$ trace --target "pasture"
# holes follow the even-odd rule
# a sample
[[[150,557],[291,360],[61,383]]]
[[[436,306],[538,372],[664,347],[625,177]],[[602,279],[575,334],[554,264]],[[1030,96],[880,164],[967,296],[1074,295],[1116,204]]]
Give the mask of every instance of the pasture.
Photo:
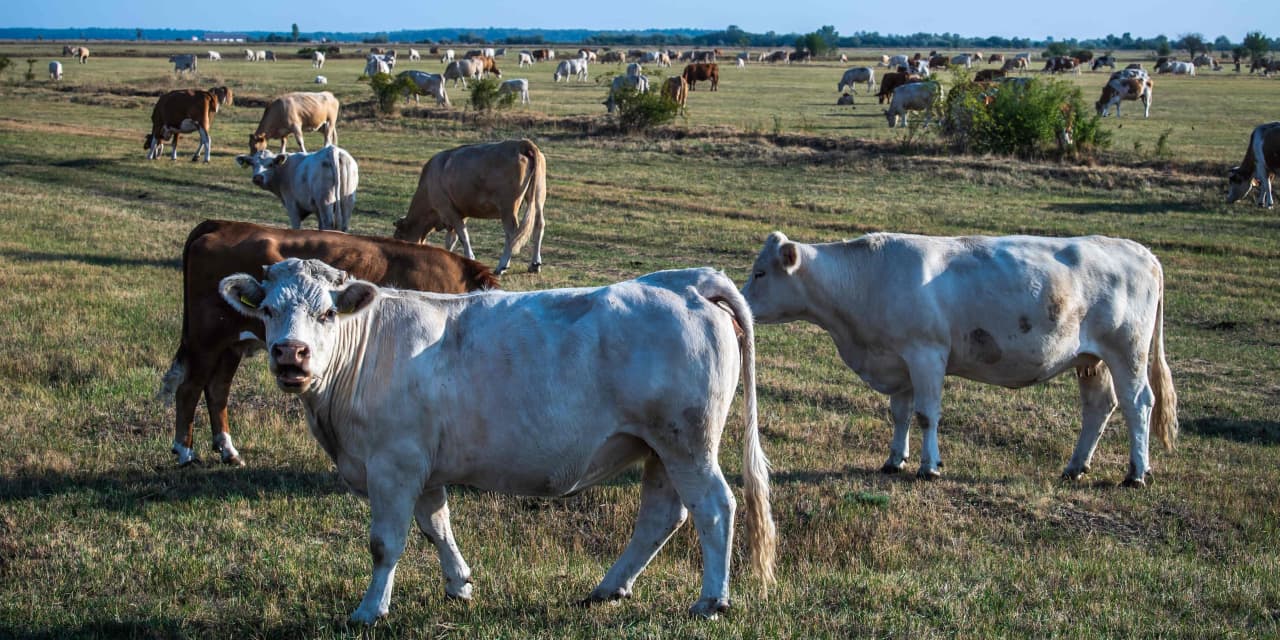
[[[210,46],[97,45],[88,65],[69,63],[58,44],[0,44],[16,64],[0,82],[0,337],[0,637],[348,637],[363,632],[345,625],[369,580],[368,504],[347,491],[307,429],[298,403],[277,390],[260,355],[243,364],[232,395],[232,430],[247,467],[223,467],[209,451],[203,415],[195,433],[203,462],[179,470],[170,454],[173,414],[153,398],[176,347],[181,319],[181,249],[189,229],[207,217],[286,225],[283,208],[234,164],[268,99],[324,75],[344,105],[337,141],[357,159],[362,173],[352,232],[386,236],[407,207],[422,165],[433,153],[460,144],[512,137],[533,138],[549,161],[543,273],[526,274],[527,246],[501,283],[512,290],[604,284],[665,268],[711,265],[742,283],[767,232],[778,229],[803,242],[830,241],[879,230],[935,234],[1115,235],[1149,245],[1165,265],[1166,344],[1180,401],[1181,438],[1175,453],[1152,448],[1156,479],[1148,490],[1121,490],[1129,444],[1118,415],[1104,435],[1091,474],[1075,484],[1058,480],[1079,431],[1078,387],[1070,375],[1018,392],[948,378],[940,434],[945,469],[936,483],[879,473],[892,434],[887,401],[845,368],[824,332],[809,324],[756,327],[762,442],[773,464],[773,507],[779,533],[778,584],[766,594],[745,567],[740,529],[734,548],[733,610],[715,622],[689,620],[685,611],[697,596],[701,566],[694,528],[684,525],[637,581],[633,599],[612,605],[578,607],[627,542],[639,504],[638,470],[564,500],[517,498],[458,488],[449,491],[454,533],[475,575],[471,604],[445,600],[435,549],[415,533],[400,563],[390,616],[368,634],[377,637],[696,638],[922,637],[1266,637],[1280,631],[1280,213],[1224,203],[1226,168],[1239,162],[1252,127],[1273,119],[1280,81],[1224,71],[1193,78],[1157,77],[1151,117],[1107,118],[1115,146],[1096,163],[1061,164],[949,155],[928,142],[903,153],[904,132],[888,130],[879,106],[860,92],[854,109],[834,105],[843,64],[723,66],[719,92],[693,91],[687,119],[653,137],[599,135],[606,85],[594,79],[617,65],[594,65],[589,83],[551,83],[552,63],[519,70],[508,56],[503,78],[529,77],[533,104],[496,116],[459,115],[466,92],[449,88],[455,109],[407,108],[399,118],[375,118],[358,59],[331,60],[317,73],[306,60],[246,63],[223,45],[223,62],[200,61],[199,79],[175,79],[163,55]],[[178,161],[145,161],[142,141],[157,91],[230,84],[239,102],[214,117],[212,163],[191,163],[195,141],[184,135]],[[726,427],[721,464],[739,492],[741,399]],[[496,263],[503,235],[493,220],[469,224],[478,260]],[[1107,75],[1068,76],[1092,104]],[[44,65],[56,57],[64,62],[64,81],[48,83]],[[114,47],[142,49],[161,57],[114,57]],[[12,81],[36,57],[36,82]],[[438,59],[397,66],[440,72]]]

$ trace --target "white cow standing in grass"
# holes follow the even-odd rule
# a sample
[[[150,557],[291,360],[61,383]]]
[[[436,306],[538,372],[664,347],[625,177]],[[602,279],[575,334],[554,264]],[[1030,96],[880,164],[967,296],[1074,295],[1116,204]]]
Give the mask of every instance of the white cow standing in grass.
[[[846,85],[850,90],[854,90],[855,83],[865,83],[867,87],[868,93],[874,91],[875,85],[875,70],[871,67],[855,67],[845,71],[836,91],[843,92]]]
[[[322,69],[326,61],[326,55],[322,52],[317,50],[312,52],[312,64],[314,69]]]
[[[553,82],[559,82],[562,78],[567,81],[571,76],[582,82],[588,81],[588,65],[587,61],[581,58],[576,58],[562,60],[558,65],[556,70],[553,75]]]
[[[906,127],[909,111],[924,111],[926,124],[931,120],[942,95],[941,85],[933,81],[907,83],[896,88],[889,108],[885,113],[890,128],[897,126]]]
[[[255,185],[276,195],[281,200],[293,229],[299,229],[304,218],[315,213],[320,230],[347,231],[354,207],[359,180],[358,166],[348,152],[331,144],[313,152],[282,153],[278,155],[266,150],[236,157],[237,163],[243,167],[251,167],[253,171],[252,180]]]
[[[527,104],[530,102],[529,95],[529,83],[527,79],[511,79],[503,81],[499,86],[498,91],[499,95],[510,93],[516,95],[522,104]]]
[[[266,268],[263,282],[243,272],[221,280],[221,297],[240,313],[263,321],[271,371],[280,390],[299,396],[312,433],[352,490],[369,499],[372,580],[351,621],[369,624],[388,614],[395,574],[412,518],[437,550],[449,598],[472,598],[471,572],[452,535],[446,488],[457,484],[510,494],[552,497],[573,495],[642,462],[640,509],[630,543],[586,599],[589,603],[631,598],[636,578],[690,515],[697,532],[703,565],[702,590],[689,612],[708,619],[728,610],[735,500],[719,464],[719,442],[741,374],[745,394],[742,474],[745,527],[751,564],[766,586],[773,582],[775,531],[770,509],[767,462],[758,437],[752,315],[730,279],[709,268],[659,272],[608,287],[460,295],[430,294],[377,287],[315,260],[289,259]],[[503,380],[501,393],[476,398],[496,380]]]
[[[940,476],[938,434],[944,378],[947,374],[1014,389],[1038,384],[1069,370],[1077,375],[1082,403],[1082,430],[1063,477],[1075,479],[1087,472],[1106,421],[1118,406],[1129,428],[1130,464],[1125,485],[1145,486],[1150,468],[1148,444],[1152,434],[1171,450],[1177,433],[1176,396],[1164,351],[1163,328],[1164,279],[1160,263],[1148,249],[1131,241],[1098,236],[1076,238],[1010,237],[940,237],[879,233],[844,242],[811,245],[793,242],[777,231],[766,240],[743,292],[758,323],[779,323],[807,319],[829,332],[844,362],[873,389],[889,396],[894,425],[893,445],[882,471],[897,472],[909,457],[908,434],[913,417],[924,431],[919,476],[928,480]]]
[[[49,76],[50,80],[57,81],[62,80],[63,76],[63,65],[58,61],[51,61],[48,66]]]

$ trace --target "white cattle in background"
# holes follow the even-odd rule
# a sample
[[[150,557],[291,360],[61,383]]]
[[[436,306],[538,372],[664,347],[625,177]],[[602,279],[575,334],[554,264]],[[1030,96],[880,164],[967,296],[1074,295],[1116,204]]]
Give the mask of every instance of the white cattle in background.
[[[222,58],[220,53],[216,51],[207,51],[207,56],[209,61],[221,61]]]
[[[372,77],[377,74],[381,73],[388,74],[391,72],[391,68],[385,60],[380,55],[374,54],[369,54],[366,60],[366,65],[364,69],[364,75],[368,77]]]
[[[443,74],[444,80],[453,80],[455,87],[460,81],[464,89],[466,88],[468,79],[478,80],[482,77],[484,65],[482,61],[473,59],[463,59],[459,60],[455,60],[447,65]]]
[[[55,81],[62,80],[63,76],[63,65],[58,61],[51,61],[48,66],[49,78]]]
[[[868,92],[874,91],[875,85],[875,80],[874,69],[871,67],[855,67],[845,71],[836,91],[843,92],[846,86],[853,90],[855,83],[862,83],[866,84]]]
[[[258,61],[257,52],[250,49],[245,49],[244,52],[246,61]]]
[[[962,66],[968,69],[972,68],[974,62],[974,58],[972,54],[958,54],[960,55],[953,56],[950,61],[952,65]]]
[[[258,50],[256,53],[256,61],[264,61],[268,60],[269,51],[264,50]]]
[[[617,108],[617,103],[615,97],[617,93],[625,89],[633,90],[639,93],[647,93],[649,90],[649,84],[648,77],[643,75],[624,75],[620,76],[615,76],[612,81],[609,94],[603,103],[607,108],[608,113],[614,113]]]
[[[909,66],[910,61],[907,55],[895,55],[888,58],[885,66],[888,66],[891,70],[896,70],[901,66]]]
[[[447,63],[455,61],[455,50],[451,49],[447,49],[442,52],[441,63]]]
[[[198,59],[195,54],[177,54],[169,57],[168,61],[174,65],[174,70],[175,74],[185,72],[194,75],[197,71],[197,63]]]
[[[348,152],[335,146],[328,145],[316,151],[276,154],[264,149],[250,154],[236,156],[239,166],[253,168],[252,181],[255,185],[276,195],[284,206],[292,229],[299,229],[303,220],[311,214],[316,214],[319,230],[347,231],[354,208],[359,179],[357,164]]]
[[[400,73],[398,77],[406,77],[413,81],[416,89],[408,91],[413,97],[415,104],[419,104],[419,95],[427,95],[435,98],[438,106],[451,106],[444,85],[445,77],[440,74],[433,74],[416,70],[409,70]]]
[[[534,62],[533,58],[532,53],[523,51],[518,54],[518,67],[522,68],[526,66],[532,66]]]
[[[921,111],[925,113],[925,124],[930,121],[942,95],[940,83],[933,81],[925,81],[906,84],[896,88],[889,108],[885,113],[890,128],[897,126],[906,127],[909,111]]]
[[[742,290],[758,323],[779,323],[807,319],[829,332],[843,361],[874,390],[889,396],[894,426],[893,442],[883,472],[897,472],[909,457],[908,434],[913,418],[923,429],[919,476],[929,480],[940,476],[938,436],[945,376],[951,375],[1012,389],[1039,384],[1071,370],[1076,376],[1082,403],[1082,429],[1063,477],[1076,480],[1088,471],[1106,421],[1119,407],[1129,430],[1130,455],[1126,486],[1144,486],[1150,476],[1149,439],[1153,436],[1171,450],[1177,435],[1177,400],[1164,350],[1164,278],[1160,262],[1146,247],[1128,240],[1098,236],[1059,238],[1024,236],[935,237],[877,232],[849,241],[813,245],[793,242],[777,231],[767,239]]]
[[[558,64],[557,68],[553,75],[553,82],[559,82],[562,78],[567,81],[571,76],[582,82],[588,81],[588,64],[586,60],[579,58],[561,60]]]
[[[1152,99],[1153,82],[1142,69],[1118,71],[1112,74],[1112,77],[1103,88],[1100,98],[1094,105],[1099,116],[1106,117],[1111,108],[1115,106],[1116,116],[1120,117],[1120,105],[1123,100],[1141,100],[1144,105],[1144,118],[1148,118]],[[1129,71],[1131,75],[1124,75]]]
[[[638,63],[633,62],[627,64],[624,75],[633,76],[638,76],[643,75],[643,70],[642,65]]]
[[[312,64],[314,69],[322,69],[327,58],[323,52],[317,50],[312,52]]]
[[[409,60],[414,61],[421,59],[421,55],[419,51],[410,47],[409,52]]]
[[[510,93],[515,94],[519,99],[522,104],[527,104],[530,102],[528,90],[529,84],[527,79],[510,79],[502,82],[499,86],[498,91],[499,95]]]

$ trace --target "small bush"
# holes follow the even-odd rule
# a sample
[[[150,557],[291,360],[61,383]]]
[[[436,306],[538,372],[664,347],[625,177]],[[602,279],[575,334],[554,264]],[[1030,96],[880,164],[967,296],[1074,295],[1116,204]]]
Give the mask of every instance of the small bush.
[[[625,131],[642,131],[674,121],[680,110],[679,104],[670,99],[662,96],[657,92],[641,93],[633,89],[621,89],[612,95],[618,109],[616,113],[620,128]]]
[[[1023,82],[1007,82],[996,85],[977,84],[962,77],[948,94],[943,105],[943,133],[959,151],[1028,157],[1045,155],[1055,150],[1062,153],[1091,153],[1110,144],[1110,133],[1101,128],[1100,119],[1085,102],[1080,89],[1062,81],[1047,81],[1031,78]],[[1071,131],[1069,144],[1062,134]]]
[[[27,59],[26,61],[28,65],[26,72],[24,73],[24,77],[27,82],[34,82],[36,75],[34,71],[34,65],[39,60],[35,59]]]
[[[377,102],[379,112],[388,115],[395,115],[398,111],[398,101],[410,91],[416,89],[412,80],[407,77],[400,77],[385,73],[378,73],[368,79]]]
[[[0,75],[5,74],[12,65],[12,60],[8,56],[0,55]]]
[[[468,89],[470,95],[469,102],[472,109],[478,112],[491,112],[497,109],[505,109],[513,106],[517,96],[513,93],[499,94],[500,81],[492,77],[487,77],[470,83]]]

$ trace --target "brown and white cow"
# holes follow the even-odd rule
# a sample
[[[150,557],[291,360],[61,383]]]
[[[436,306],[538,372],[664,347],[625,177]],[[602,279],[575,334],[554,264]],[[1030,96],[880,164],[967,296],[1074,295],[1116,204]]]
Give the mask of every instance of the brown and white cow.
[[[161,155],[165,141],[172,137],[173,142],[171,159],[177,160],[177,145],[180,133],[199,133],[200,143],[191,161],[199,160],[201,149],[204,149],[204,162],[210,162],[210,129],[214,115],[219,109],[219,96],[209,91],[188,89],[169,92],[160,96],[153,108],[152,117],[152,131],[145,138],[144,145],[149,160],[157,159]]]
[[[718,67],[718,63],[693,63],[686,66],[681,75],[688,83],[690,92],[694,90],[697,81],[710,81],[711,85],[710,91],[717,91],[719,79]]]
[[[1123,100],[1141,100],[1144,105],[1144,118],[1149,118],[1152,97],[1153,83],[1151,79],[1145,76],[1145,72],[1141,75],[1123,76],[1124,70],[1115,73],[1102,90],[1101,96],[1095,104],[1096,109],[1099,116],[1105,117],[1113,105],[1116,110],[1116,116],[1120,117],[1120,105]]]
[[[1006,59],[1004,54],[995,53],[997,54],[990,54],[986,59],[986,63],[993,65],[997,64],[1002,65],[1005,63]]]
[[[1016,57],[1005,61],[1000,69],[1006,72],[1015,71],[1021,72],[1027,70],[1029,67],[1029,59],[1020,57]]]
[[[891,100],[896,89],[903,85],[922,81],[922,77],[916,74],[912,74],[898,71],[884,74],[881,79],[879,91],[876,95],[880,104],[884,103]]]
[[[63,55],[74,57],[82,64],[86,64],[90,54],[88,47],[78,46],[74,47],[67,45],[69,46],[64,46]]]
[[[193,423],[199,400],[203,394],[209,416],[213,447],[225,464],[244,464],[229,434],[228,409],[231,384],[242,358],[261,348],[265,336],[262,322],[233,312],[218,294],[218,283],[224,277],[239,272],[261,272],[262,267],[291,257],[321,259],[365,280],[399,288],[452,293],[498,288],[498,280],[485,265],[435,247],[408,243],[386,238],[313,231],[288,230],[235,221],[205,220],[190,231],[183,252],[183,312],[180,344],[157,397],[176,404],[173,450],[182,466],[195,460]]]
[[[533,251],[529,271],[536,274],[542,266],[541,245],[545,221],[546,175],[545,157],[532,141],[523,139],[483,144],[466,145],[439,152],[425,164],[406,216],[395,221],[394,238],[422,243],[432,231],[446,230],[445,248],[452,250],[460,238],[466,257],[475,259],[466,225],[466,218],[501,219],[506,243],[496,271],[500,275],[508,269],[512,256],[532,239]],[[523,220],[516,220],[522,206],[526,209]]]
[[[1259,188],[1258,205],[1269,209],[1275,206],[1271,180],[1280,168],[1280,121],[1259,125],[1252,133],[1244,158],[1239,166],[1231,168],[1229,175],[1229,191],[1227,197],[1227,203],[1233,203],[1247,195],[1255,185]]]
[[[297,92],[286,94],[272,101],[265,109],[256,131],[250,136],[249,154],[265,149],[269,139],[281,139],[280,153],[284,153],[288,136],[292,133],[302,152],[307,151],[301,134],[305,131],[322,131],[325,144],[337,145],[336,124],[340,107],[339,101],[331,92],[320,92]]]

